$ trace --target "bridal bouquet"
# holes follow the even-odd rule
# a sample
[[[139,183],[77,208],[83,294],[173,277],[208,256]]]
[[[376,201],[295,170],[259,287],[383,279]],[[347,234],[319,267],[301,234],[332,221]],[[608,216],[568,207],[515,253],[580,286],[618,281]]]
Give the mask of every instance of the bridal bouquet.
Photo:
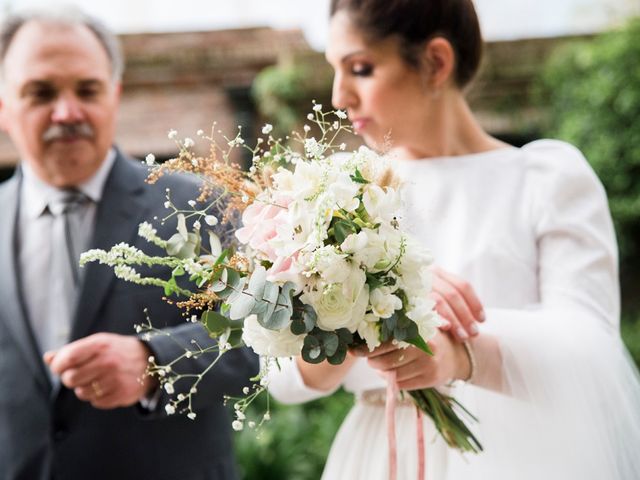
[[[261,376],[265,388],[266,368],[274,368],[272,359],[301,355],[305,362],[342,364],[349,348],[364,343],[371,350],[390,340],[402,346],[413,345],[430,354],[428,343],[441,324],[429,296],[431,254],[402,230],[400,184],[381,157],[365,147],[347,154],[345,144],[335,145],[339,133],[349,129],[343,125],[344,111],[324,113],[318,104],[308,118],[321,135],[310,136],[311,127],[305,125],[304,134],[288,139],[301,147],[297,150],[270,135],[272,127],[266,124],[261,131],[268,140],[260,139],[254,148],[247,147],[239,133],[234,139],[225,138],[228,148],[222,150],[210,136],[211,152],[205,159],[192,153],[193,140],[179,142],[180,156],[159,166],[149,157],[151,182],[166,172],[193,172],[202,178],[201,209],[194,200],[191,211],[172,210],[178,221],[178,232],[168,240],[157,238],[151,224],[141,224],[140,234],[167,251],[167,258],[148,257],[126,245],[115,246],[111,252],[87,251],[82,261],[99,261],[114,266],[116,275],[131,281],[151,283],[164,287],[166,295],[182,294],[190,297],[183,305],[200,311],[197,317],[218,341],[219,352],[244,344],[266,359]],[[457,413],[471,416],[455,399],[433,388],[408,392],[420,410],[430,416],[448,444],[463,451],[479,452],[482,447]],[[242,226],[236,230],[237,248],[222,249],[220,239],[204,226],[241,216]],[[139,277],[133,267],[153,263],[172,266],[173,272],[171,279]],[[229,160],[232,149],[248,148],[253,158],[251,167],[245,172]],[[165,385],[175,381],[170,369],[152,363],[150,370]],[[248,398],[237,400],[235,429],[242,428]],[[212,216],[210,206],[225,203],[224,219]],[[188,398],[177,398],[168,406],[172,414]],[[180,286],[180,276],[187,276],[195,291]],[[151,325],[142,328],[154,333]]]

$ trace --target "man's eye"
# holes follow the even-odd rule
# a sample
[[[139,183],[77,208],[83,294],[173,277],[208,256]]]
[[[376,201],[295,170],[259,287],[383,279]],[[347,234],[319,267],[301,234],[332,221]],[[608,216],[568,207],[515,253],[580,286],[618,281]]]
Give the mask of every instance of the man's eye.
[[[85,88],[78,90],[77,94],[79,98],[86,99],[95,98],[98,94],[98,93],[97,89],[93,88]]]
[[[53,89],[41,88],[43,89],[36,89],[32,91],[30,95],[32,99],[38,102],[44,102],[52,100],[56,94]]]

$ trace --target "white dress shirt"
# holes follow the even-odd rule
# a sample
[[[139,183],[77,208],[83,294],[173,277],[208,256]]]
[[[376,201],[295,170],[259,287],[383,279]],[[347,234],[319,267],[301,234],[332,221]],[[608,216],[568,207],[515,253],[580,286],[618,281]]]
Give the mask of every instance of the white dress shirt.
[[[51,236],[53,217],[45,213],[48,204],[52,199],[65,195],[64,191],[48,184],[36,176],[33,169],[24,161],[21,166],[23,175],[20,195],[18,225],[18,251],[21,286],[28,316],[37,338],[41,337],[41,332],[47,332],[54,345],[61,346],[68,343],[73,313],[66,319],[49,319],[48,313],[53,293],[52,282],[56,279],[50,279],[50,267],[52,259]],[[91,200],[86,207],[82,219],[83,224],[87,227],[82,229],[80,243],[83,247],[82,251],[88,249],[93,235],[97,205],[101,199],[107,178],[115,160],[116,154],[115,150],[111,149],[99,169],[90,179],[75,187]],[[75,304],[67,310],[74,312]]]

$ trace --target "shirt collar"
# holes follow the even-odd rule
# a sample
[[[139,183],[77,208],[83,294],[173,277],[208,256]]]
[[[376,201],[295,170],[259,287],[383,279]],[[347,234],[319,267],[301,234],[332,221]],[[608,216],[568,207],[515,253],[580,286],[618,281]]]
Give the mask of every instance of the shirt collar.
[[[23,176],[22,187],[21,209],[28,218],[35,218],[42,214],[51,199],[63,194],[62,190],[48,184],[35,175],[32,169],[26,162],[21,162],[21,168]],[[97,203],[101,200],[106,182],[116,157],[116,151],[112,148],[108,152],[104,160],[99,168],[93,176],[86,181],[75,187],[94,202]]]

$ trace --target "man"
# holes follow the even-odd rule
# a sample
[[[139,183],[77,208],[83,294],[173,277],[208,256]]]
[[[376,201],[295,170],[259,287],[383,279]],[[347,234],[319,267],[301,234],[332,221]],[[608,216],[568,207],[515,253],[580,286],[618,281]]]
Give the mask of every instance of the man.
[[[136,235],[139,222],[165,216],[165,187],[171,188],[172,202],[183,206],[196,193],[190,180],[171,178],[156,186],[145,185],[146,170],[112,147],[119,99],[122,62],[115,38],[93,19],[75,11],[11,17],[0,28],[0,124],[14,142],[23,161],[16,175],[0,187],[0,439],[0,478],[4,480],[72,479],[85,480],[168,479],[235,479],[228,416],[222,402],[224,394],[238,395],[257,370],[257,359],[245,349],[226,353],[198,386],[193,405],[198,417],[194,421],[181,414],[166,416],[164,407],[169,400],[144,373],[149,355],[163,365],[183,354],[193,338],[200,346],[213,344],[200,324],[187,323],[176,308],[162,301],[159,289],[117,281],[109,268],[95,264],[76,271],[70,249],[107,248],[122,241],[150,250]],[[146,307],[154,326],[164,328],[172,335],[158,335],[144,343],[135,336],[134,325],[144,323]],[[212,359],[204,356],[180,363],[182,373],[200,373]],[[159,234],[168,237],[176,226],[159,226]],[[176,383],[176,393],[189,387],[186,380]]]

